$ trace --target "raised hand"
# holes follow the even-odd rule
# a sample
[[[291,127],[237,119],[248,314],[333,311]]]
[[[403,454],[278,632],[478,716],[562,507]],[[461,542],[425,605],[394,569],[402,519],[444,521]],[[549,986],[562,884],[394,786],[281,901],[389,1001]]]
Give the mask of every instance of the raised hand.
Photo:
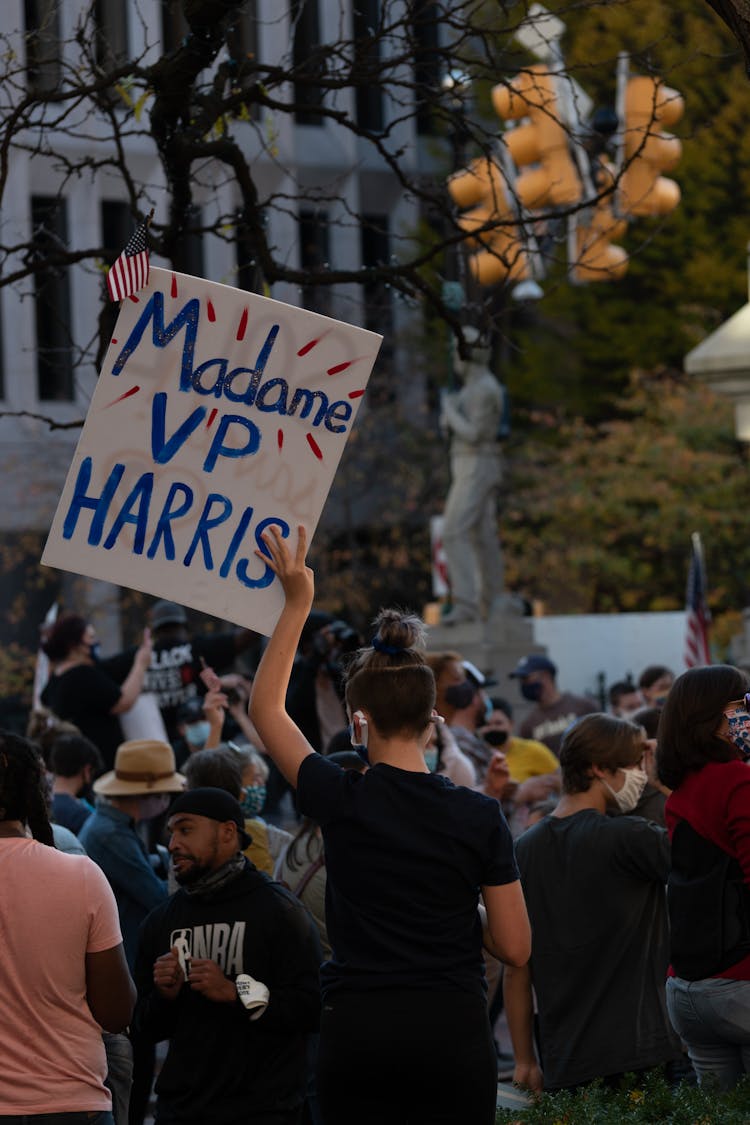
[[[307,534],[304,526],[299,525],[296,551],[293,555],[276,525],[271,525],[261,536],[269,554],[256,550],[256,555],[269,565],[279,579],[285,594],[287,604],[295,607],[312,604],[314,593],[314,575],[312,569],[306,565],[305,560],[307,549]]]

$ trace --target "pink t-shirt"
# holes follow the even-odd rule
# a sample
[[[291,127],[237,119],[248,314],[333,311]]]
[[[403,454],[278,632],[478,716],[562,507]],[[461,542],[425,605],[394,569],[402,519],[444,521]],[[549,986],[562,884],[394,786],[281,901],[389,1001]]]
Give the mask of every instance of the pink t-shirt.
[[[117,947],[122,941],[115,898],[102,871],[86,856],[64,854],[29,838],[2,838],[0,846],[0,1115],[106,1110],[112,1102],[104,1083],[106,1063],[101,1031],[86,1002],[86,955]]]

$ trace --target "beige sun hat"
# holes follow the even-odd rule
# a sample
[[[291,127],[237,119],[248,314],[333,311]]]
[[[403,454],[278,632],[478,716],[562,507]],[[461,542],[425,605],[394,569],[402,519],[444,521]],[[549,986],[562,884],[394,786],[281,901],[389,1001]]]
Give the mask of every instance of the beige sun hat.
[[[176,771],[174,753],[170,745],[162,741],[148,739],[126,741],[117,748],[114,770],[104,774],[94,782],[93,788],[96,793],[105,796],[128,796],[180,792],[184,787],[185,777]]]

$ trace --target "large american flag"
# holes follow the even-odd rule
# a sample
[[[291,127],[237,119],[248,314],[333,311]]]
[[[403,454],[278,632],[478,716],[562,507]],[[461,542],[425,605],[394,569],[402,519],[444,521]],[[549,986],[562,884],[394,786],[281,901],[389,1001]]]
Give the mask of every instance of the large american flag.
[[[120,301],[133,294],[146,285],[149,279],[149,257],[146,245],[146,233],[151,216],[140,224],[122,252],[111,267],[107,275],[107,285],[111,301]]]
[[[711,663],[709,639],[710,614],[706,599],[706,578],[701,539],[699,533],[693,533],[691,554],[686,593],[686,631],[684,660],[688,668],[703,666]]]

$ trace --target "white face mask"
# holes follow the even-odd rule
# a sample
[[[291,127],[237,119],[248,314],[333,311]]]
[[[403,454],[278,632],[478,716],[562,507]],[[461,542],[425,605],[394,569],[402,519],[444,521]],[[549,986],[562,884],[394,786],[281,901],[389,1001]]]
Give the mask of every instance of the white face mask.
[[[639,768],[627,769],[621,768],[625,775],[625,780],[621,789],[615,792],[606,781],[602,782],[608,790],[621,813],[626,814],[632,812],[639,800],[648,781],[648,777],[645,771]]]

